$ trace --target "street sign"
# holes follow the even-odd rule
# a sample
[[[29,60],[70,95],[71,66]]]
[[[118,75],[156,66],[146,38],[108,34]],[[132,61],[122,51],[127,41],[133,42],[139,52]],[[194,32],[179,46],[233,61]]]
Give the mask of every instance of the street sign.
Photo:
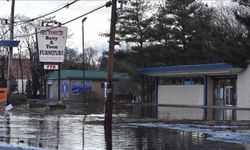
[[[54,64],[45,64],[44,67],[45,70],[58,70],[59,66],[58,68],[58,65]]]
[[[64,60],[64,54],[66,45],[67,33],[67,28],[65,27],[45,27],[41,26],[43,27],[37,27],[37,35],[39,54],[39,58],[40,62],[63,62]]]
[[[1,40],[0,43],[0,47],[17,47],[18,46],[20,41],[6,40]]]

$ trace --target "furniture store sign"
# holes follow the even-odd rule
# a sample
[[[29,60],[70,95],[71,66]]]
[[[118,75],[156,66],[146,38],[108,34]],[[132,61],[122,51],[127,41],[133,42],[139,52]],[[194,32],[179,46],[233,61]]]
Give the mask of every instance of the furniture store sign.
[[[67,36],[67,30],[69,30],[65,27],[37,27],[37,38],[38,42],[39,58],[40,62],[63,62],[64,60],[64,56],[66,44]]]

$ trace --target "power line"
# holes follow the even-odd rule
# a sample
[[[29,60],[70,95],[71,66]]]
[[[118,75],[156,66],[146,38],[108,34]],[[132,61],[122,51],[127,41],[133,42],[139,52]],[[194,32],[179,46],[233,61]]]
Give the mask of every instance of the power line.
[[[17,23],[21,23],[19,22],[23,23],[26,23],[31,22],[38,19],[43,18],[57,12],[65,8],[67,8],[71,5],[77,2],[78,1],[80,0],[75,0],[70,3],[68,3],[62,7],[59,8],[55,10],[45,14],[31,19],[18,22],[14,22]]]
[[[71,8],[73,9],[62,17],[59,17],[61,21],[61,22],[65,22],[70,16],[74,16],[79,15],[79,12],[81,15],[84,6],[88,5],[89,3],[89,1],[85,1],[81,2],[83,0],[80,0],[78,4]],[[77,15],[72,15],[75,14]],[[104,0],[106,1],[108,0]]]
[[[10,31],[8,30],[7,30],[1,35],[1,39],[3,39],[5,35],[6,34]]]
[[[43,18],[59,11],[65,8],[67,8],[78,1],[80,0],[75,0],[71,2],[66,4],[66,5],[63,6],[55,10],[50,12],[43,15],[41,15],[37,17],[27,20],[26,20],[15,22],[16,26],[19,25],[20,25],[34,21],[38,19]],[[10,31],[8,30],[2,34],[1,37],[2,38]]]
[[[61,24],[64,25],[76,20],[85,16],[98,10],[104,7],[108,7],[111,6],[111,1],[108,2],[101,6],[86,13],[75,18],[68,21],[64,23]]]
[[[104,7],[108,7],[111,6],[111,1],[107,2],[103,5],[96,8],[84,14],[70,20],[60,24],[61,25],[65,25],[78,19],[83,17],[96,11]],[[37,33],[32,33],[30,34],[29,34],[21,36],[17,36],[14,38],[19,38],[31,36],[36,34]],[[51,30],[58,27],[57,25],[56,27],[52,27],[46,30],[47,31]]]

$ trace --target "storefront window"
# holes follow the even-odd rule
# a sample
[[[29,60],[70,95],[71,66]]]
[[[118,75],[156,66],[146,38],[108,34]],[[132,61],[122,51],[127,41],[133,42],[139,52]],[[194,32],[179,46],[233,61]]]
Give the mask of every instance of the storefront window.
[[[160,78],[159,81],[159,85],[203,85],[204,82],[202,81],[204,80],[203,77],[190,77],[192,78],[188,77],[173,77],[169,78]]]

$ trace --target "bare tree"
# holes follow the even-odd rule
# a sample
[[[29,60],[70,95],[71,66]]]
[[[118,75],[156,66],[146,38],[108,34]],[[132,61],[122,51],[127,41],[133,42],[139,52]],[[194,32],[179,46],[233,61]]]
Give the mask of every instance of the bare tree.
[[[6,85],[7,83],[5,77],[5,72],[7,64],[6,61],[7,63],[8,48],[4,47],[0,47],[0,86],[4,86],[2,87],[8,86]],[[9,30],[8,25],[6,24],[1,24],[0,27],[0,35],[1,39],[8,39],[9,34],[7,34]]]
[[[86,64],[87,69],[93,69],[97,68],[98,52],[99,51],[91,47],[87,48],[86,47],[84,57]]]
[[[65,53],[65,57],[64,61],[62,65],[62,69],[81,69],[82,67],[81,63],[82,59],[81,60],[76,50],[71,48],[66,47]]]
[[[42,92],[42,76],[43,74],[41,65],[39,61],[38,54],[36,39],[35,32],[36,27],[40,25],[39,24],[41,20],[37,20],[32,22],[25,22],[25,20],[29,20],[30,19],[24,16],[17,16],[17,22],[21,22],[20,24],[16,26],[16,32],[15,30],[16,36],[17,38],[21,40],[20,47],[20,55],[18,56],[22,57],[21,53],[23,52],[27,54],[27,58],[29,59],[29,68],[31,73],[32,93],[33,96],[37,96],[38,91]],[[20,58],[19,65],[21,65],[22,67],[20,68],[23,68],[22,64],[22,58]]]

